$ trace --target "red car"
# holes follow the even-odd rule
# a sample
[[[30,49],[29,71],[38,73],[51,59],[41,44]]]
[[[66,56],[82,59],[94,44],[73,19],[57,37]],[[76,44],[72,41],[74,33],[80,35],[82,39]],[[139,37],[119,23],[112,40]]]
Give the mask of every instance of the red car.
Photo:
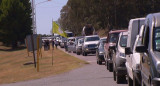
[[[115,31],[112,30],[108,33],[106,43],[104,45],[105,55],[104,56],[105,60],[105,64],[108,70],[111,72],[113,71],[113,63],[112,56],[114,53],[116,43],[118,39],[119,34],[120,32],[124,32],[128,30],[113,30]]]

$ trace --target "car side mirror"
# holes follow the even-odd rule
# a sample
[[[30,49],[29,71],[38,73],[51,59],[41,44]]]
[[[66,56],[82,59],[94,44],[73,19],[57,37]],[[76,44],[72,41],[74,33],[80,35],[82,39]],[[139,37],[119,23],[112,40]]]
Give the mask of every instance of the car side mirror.
[[[130,49],[130,47],[126,47],[125,50],[125,54],[128,55],[133,54]]]
[[[147,51],[147,48],[144,46],[137,46],[136,48],[136,52],[142,53]]]

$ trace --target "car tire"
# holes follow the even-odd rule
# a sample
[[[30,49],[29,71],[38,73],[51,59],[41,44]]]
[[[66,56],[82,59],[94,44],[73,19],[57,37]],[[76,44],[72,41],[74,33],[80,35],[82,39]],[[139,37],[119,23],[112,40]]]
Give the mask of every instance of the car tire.
[[[133,86],[141,86],[137,80],[133,74]]]
[[[109,72],[113,72],[113,67],[112,63],[109,63],[108,66]]]
[[[84,56],[84,51],[82,51],[82,56]]]
[[[116,80],[116,73],[117,72],[113,71],[113,78],[115,82]]]
[[[80,55],[80,53],[78,52],[75,53],[78,55]]]
[[[127,77],[128,86],[133,86],[133,81],[129,76],[128,74]]]
[[[108,62],[106,60],[105,64],[106,62],[106,68],[108,71]]]
[[[99,65],[102,65],[102,61],[98,61]]]
[[[87,54],[88,53],[84,52],[84,56],[87,56]]]
[[[119,84],[120,84],[121,80],[121,76],[118,76],[116,73],[116,83]]]
[[[141,86],[145,86],[142,78],[141,81]]]

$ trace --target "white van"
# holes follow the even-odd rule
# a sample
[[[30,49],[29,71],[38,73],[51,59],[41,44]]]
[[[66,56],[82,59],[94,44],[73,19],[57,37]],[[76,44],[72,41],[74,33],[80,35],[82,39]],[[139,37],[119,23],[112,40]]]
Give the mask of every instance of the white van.
[[[137,18],[135,19],[131,19],[129,23],[128,30],[128,31],[127,46],[125,50],[126,58],[126,63],[125,63],[127,70],[127,76],[128,80],[127,78],[129,86],[133,86],[133,70],[132,65],[135,63],[132,63],[132,58],[133,60],[132,55],[133,57],[134,46],[136,38],[140,31],[141,26],[144,25],[145,19],[146,18]],[[136,79],[137,80],[135,81],[140,80],[138,76]],[[135,75],[138,74],[140,73],[136,73]]]

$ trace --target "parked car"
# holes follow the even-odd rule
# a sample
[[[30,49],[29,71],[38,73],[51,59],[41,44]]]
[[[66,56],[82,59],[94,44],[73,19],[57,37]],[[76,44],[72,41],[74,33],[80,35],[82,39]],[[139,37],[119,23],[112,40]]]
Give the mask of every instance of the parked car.
[[[73,47],[75,47],[75,37],[71,37],[69,38],[68,39],[68,43],[67,44],[68,48],[68,52],[72,52],[73,51]]]
[[[84,40],[82,37],[80,40],[79,38],[76,46],[76,54],[79,55],[82,53],[82,47]]]
[[[65,42],[65,51],[66,51],[70,52],[73,45],[75,41],[75,37],[69,37],[67,40],[67,42]]]
[[[96,49],[98,48],[98,43],[100,39],[98,35],[92,35],[90,36],[85,36],[84,38],[84,42],[82,46],[82,52],[83,56],[87,56],[87,54],[92,53],[92,54],[96,53]]]
[[[63,48],[64,48],[65,44],[65,43],[67,40],[68,39],[62,36],[60,36],[60,47]]]
[[[116,30],[112,31],[112,29],[108,34],[106,42],[104,46],[105,54],[104,59],[105,57],[105,64],[107,68],[110,72],[113,71],[113,63],[112,58],[113,50],[115,50],[115,46],[120,32],[123,32],[127,30]]]
[[[113,72],[114,80],[116,80],[117,84],[121,83],[122,80],[123,82],[126,78],[126,74],[127,74],[125,63],[126,62],[125,53],[125,48],[127,44],[128,31],[127,33],[127,31],[125,32],[121,32],[119,35],[119,37],[116,44],[116,49],[114,53],[112,54],[114,54],[113,57]]]
[[[145,18],[135,18],[137,19],[132,19],[129,21],[128,32],[127,47],[126,49],[129,49],[125,51],[131,51],[131,52],[127,54],[126,52],[126,65],[125,63],[127,70],[127,78],[129,79],[127,79],[129,86],[132,86],[134,84],[134,85],[137,84],[138,86],[138,81],[140,85],[141,78],[140,80],[138,71],[136,71],[132,69],[133,65],[134,64],[136,63],[132,63],[133,57],[133,51],[135,50],[133,50],[136,38],[137,35],[139,34],[141,26],[144,25]],[[137,61],[136,59],[137,63],[139,63],[137,58]],[[134,75],[133,77],[133,73],[135,73]],[[134,83],[133,82],[134,79]],[[138,67],[138,64],[137,65]]]
[[[131,68],[132,72],[131,70],[130,75],[132,75],[133,79],[133,86],[140,86],[141,82],[141,74],[140,70],[141,72],[140,65],[140,61],[141,57],[140,59],[140,53],[136,52],[136,46],[140,46],[141,44],[141,39],[144,27],[144,25],[142,25],[139,33],[136,37],[136,38],[133,48],[133,52],[129,51],[131,50],[126,48],[125,53],[127,55],[131,55],[129,56],[131,57],[127,58],[126,59],[127,62],[125,63],[129,62],[132,64],[128,66],[130,67],[128,68]],[[128,74],[129,76],[129,73]]]
[[[101,65],[103,61],[104,62],[105,62],[104,57],[104,44],[106,41],[107,37],[102,37],[104,38],[100,38],[100,40],[98,44],[98,49],[96,50],[96,54],[97,64]]]
[[[76,47],[78,44],[78,39],[80,39],[84,37],[82,36],[77,36],[79,37],[75,37],[75,42],[73,48],[72,46],[73,51],[72,49],[73,53],[76,53]]]
[[[141,53],[140,58],[141,56],[140,68],[141,66],[141,78],[142,78],[141,82],[141,86],[160,86],[160,13],[153,13],[155,14],[151,14],[147,15],[147,16],[145,20],[144,30],[142,36],[142,41],[141,46],[137,46],[136,49],[137,52]]]

